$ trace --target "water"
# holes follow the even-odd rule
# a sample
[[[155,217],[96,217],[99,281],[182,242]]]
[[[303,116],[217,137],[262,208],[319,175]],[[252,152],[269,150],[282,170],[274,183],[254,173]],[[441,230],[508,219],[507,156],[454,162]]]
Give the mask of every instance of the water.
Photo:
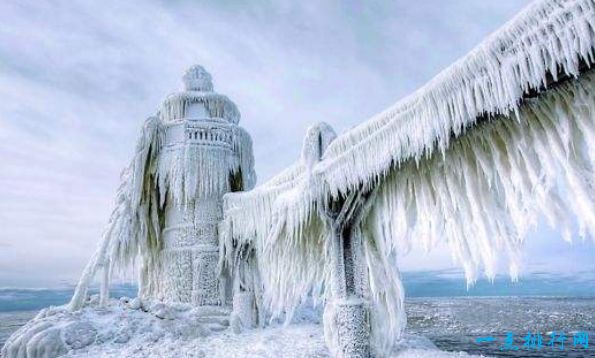
[[[73,294],[74,288],[69,287],[58,289],[0,289],[0,347],[2,347],[7,338],[15,331],[36,315],[39,310],[46,307],[62,305],[68,302]],[[111,291],[115,297],[127,296],[132,297],[136,296],[136,287],[133,285],[121,284],[123,285],[116,285]],[[91,289],[89,294],[96,294],[98,289]]]
[[[469,353],[495,357],[595,357],[595,345],[586,350],[581,346],[573,347],[572,341],[573,333],[579,331],[586,331],[595,342],[595,298],[517,297],[456,297],[454,298],[411,298],[406,301],[406,309],[408,317],[408,333],[426,336],[440,349],[450,351],[464,351]],[[524,337],[530,332],[541,332],[543,339],[543,346],[539,351],[523,349]],[[560,350],[559,343],[555,350],[548,346],[550,339],[549,333],[553,331],[563,331],[567,337],[564,343],[564,350]],[[501,350],[507,332],[513,332],[514,344],[519,347],[518,351]],[[476,337],[493,336],[498,341],[490,343],[476,343]]]
[[[558,274],[547,272],[535,272],[521,276],[518,282],[512,282],[507,275],[498,275],[493,282],[485,279],[479,279],[475,285],[468,288],[463,274],[460,270],[442,270],[434,271],[404,272],[402,277],[407,297],[458,297],[481,296],[512,296],[567,297],[595,297],[595,272],[579,272],[571,274]]]
[[[68,302],[71,298],[74,291],[74,287],[67,287],[56,289],[22,289],[0,288],[0,312],[28,311],[39,310],[46,307],[62,305]],[[132,284],[120,284],[110,288],[111,294],[115,297],[127,296],[128,297],[135,297],[137,292],[136,286]],[[98,288],[91,288],[88,294],[98,294]]]
[[[0,312],[0,347],[2,347],[7,338],[15,331],[36,315],[37,311],[16,311],[12,312]]]

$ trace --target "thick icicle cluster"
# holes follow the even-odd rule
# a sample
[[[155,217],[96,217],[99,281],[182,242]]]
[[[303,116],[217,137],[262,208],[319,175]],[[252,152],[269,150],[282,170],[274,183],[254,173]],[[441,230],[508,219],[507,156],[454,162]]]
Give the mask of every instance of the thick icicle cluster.
[[[443,152],[449,145],[450,138],[460,135],[480,117],[487,115],[511,115],[516,111],[526,91],[544,88],[552,81],[556,81],[559,75],[578,76],[581,62],[589,64],[594,62],[595,30],[595,2],[591,0],[541,0],[533,3],[479,45],[474,50],[446,69],[417,91],[376,116],[338,137],[326,151],[322,163],[316,169],[328,184],[334,194],[355,188],[362,182],[374,181],[387,172],[396,164],[412,158],[419,160],[437,148]]]
[[[447,240],[453,257],[464,267],[469,284],[475,282],[480,268],[484,268],[488,277],[493,277],[500,250],[507,253],[512,277],[517,276],[520,243],[528,229],[542,214],[569,239],[573,213],[583,234],[595,235],[595,193],[593,189],[595,106],[595,74],[585,69],[594,62],[595,30],[595,3],[591,0],[545,0],[536,2],[471,52],[412,95],[372,119],[341,135],[329,145],[319,162],[307,156],[265,184],[249,193],[229,194],[225,196],[225,219],[220,228],[225,239],[223,258],[229,263],[234,242],[250,243],[255,247],[265,290],[265,300],[273,313],[290,312],[306,297],[320,293],[327,278],[328,241],[318,210],[330,200],[353,191],[375,188],[378,197],[361,229],[370,279],[370,297],[374,305],[372,320],[376,349],[385,353],[399,335],[405,323],[402,306],[403,292],[396,266],[396,253],[417,240],[430,250],[438,240]],[[566,83],[550,86],[562,78]],[[539,95],[527,100],[529,93]]]
[[[185,113],[188,106],[194,103],[199,103],[204,104],[211,117],[224,119],[233,124],[238,124],[240,117],[240,113],[235,104],[225,96],[214,92],[189,91],[172,94],[163,102],[159,115],[161,120],[166,123],[184,118]]]
[[[220,227],[222,252],[220,256],[222,267],[238,265],[234,255],[238,247],[251,246],[256,250],[259,268],[263,281],[255,284],[265,286],[265,302],[272,313],[277,316],[285,314],[289,320],[293,311],[312,290],[320,291],[326,275],[324,262],[324,258],[318,250],[326,245],[324,226],[314,207],[317,185],[309,181],[311,169],[318,161],[323,151],[336,136],[332,128],[323,122],[310,128],[304,144],[301,160],[256,189],[248,192],[226,194],[224,198],[224,208],[225,218]],[[302,222],[308,222],[308,232],[294,231],[303,229]],[[304,238],[301,240],[291,240],[295,237]]]
[[[411,160],[389,174],[380,184],[377,202],[367,220],[366,227],[376,242],[381,242],[388,252],[406,250],[411,242],[417,241],[430,250],[442,237],[449,243],[453,257],[464,267],[469,284],[476,280],[479,268],[483,267],[488,277],[494,277],[498,252],[503,251],[509,255],[511,276],[516,277],[518,268],[519,247],[529,228],[537,223],[542,214],[551,226],[560,230],[567,241],[571,238],[573,216],[578,223],[580,236],[595,238],[595,175],[595,72],[589,71],[576,81],[569,82],[526,102],[520,109],[517,117],[496,117],[480,124],[465,135],[455,139],[444,153],[426,157],[418,163]]]
[[[157,199],[151,192],[155,184],[152,180],[155,175],[156,168],[155,161],[159,154],[161,146],[160,124],[157,117],[149,117],[145,123],[137,143],[135,155],[129,166],[122,172],[120,185],[117,191],[115,202],[115,207],[96,251],[87,265],[78,284],[69,306],[73,310],[81,308],[87,296],[87,290],[99,268],[104,270],[101,289],[101,300],[106,303],[108,296],[108,286],[114,265],[124,266],[130,263],[140,254],[145,261],[154,261],[161,244],[159,238],[160,234]]]
[[[159,188],[168,188],[159,192],[161,196],[160,201],[162,206],[168,194],[172,195],[176,203],[187,203],[200,195],[206,196],[212,193],[224,193],[230,191],[229,173],[235,174],[242,172],[242,181],[247,189],[254,187],[256,178],[253,170],[248,169],[254,167],[254,161],[252,153],[252,142],[248,133],[241,127],[234,125],[226,125],[218,122],[218,127],[229,128],[229,132],[214,133],[207,134],[215,136],[210,140],[230,142],[235,155],[227,155],[227,148],[220,146],[187,146],[182,150],[169,150],[165,148],[158,163],[157,175]]]

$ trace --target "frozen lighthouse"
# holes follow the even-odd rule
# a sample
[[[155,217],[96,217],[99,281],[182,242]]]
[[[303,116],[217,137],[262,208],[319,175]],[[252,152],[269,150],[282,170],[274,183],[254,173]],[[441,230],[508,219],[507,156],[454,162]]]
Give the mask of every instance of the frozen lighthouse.
[[[159,117],[162,128],[162,140],[160,152],[157,158],[158,183],[154,190],[158,191],[163,212],[163,223],[160,228],[162,245],[159,254],[159,265],[145,265],[141,294],[167,302],[182,302],[197,305],[218,305],[226,302],[225,277],[219,277],[218,264],[219,247],[217,226],[222,217],[222,198],[225,193],[250,188],[254,185],[253,163],[250,138],[238,125],[240,115],[234,103],[224,96],[214,92],[211,77],[201,66],[194,66],[187,70],[183,78],[186,90],[168,96],[164,102]],[[160,284],[152,285],[155,277]]]
[[[230,277],[219,270],[219,242],[218,225],[222,218],[222,197],[227,192],[251,189],[255,182],[251,137],[238,124],[241,115],[234,103],[225,96],[214,92],[211,76],[203,67],[197,65],[188,69],[183,77],[184,90],[170,95],[165,99],[156,115],[148,118],[139,137],[134,158],[122,174],[122,182],[115,199],[115,208],[96,252],[88,264],[71,301],[70,308],[75,310],[83,306],[90,282],[97,271],[104,270],[100,301],[106,304],[109,297],[109,281],[115,266],[125,266],[140,257],[139,298],[168,303],[183,303],[198,306],[231,304],[232,298]]]
[[[44,310],[33,320],[13,335],[2,348],[0,356],[39,358],[54,357],[101,342],[127,342],[135,337],[145,339],[157,339],[166,333],[175,339],[203,336],[229,327],[233,293],[232,270],[227,269],[220,258],[224,253],[220,244],[219,224],[223,219],[223,197],[226,193],[251,189],[255,183],[254,163],[251,137],[238,125],[240,114],[235,104],[225,96],[214,92],[211,76],[202,66],[192,66],[183,75],[184,89],[167,96],[156,113],[145,121],[138,139],[132,161],[121,173],[121,182],[115,197],[113,210],[97,248],[85,268],[69,304]],[[132,264],[138,273],[138,296],[133,299],[110,300],[110,278],[119,270],[127,270]],[[99,298],[88,293],[96,273],[101,273]],[[238,297],[248,296],[235,287]],[[108,320],[98,319],[98,314]],[[40,326],[37,319],[44,321]]]

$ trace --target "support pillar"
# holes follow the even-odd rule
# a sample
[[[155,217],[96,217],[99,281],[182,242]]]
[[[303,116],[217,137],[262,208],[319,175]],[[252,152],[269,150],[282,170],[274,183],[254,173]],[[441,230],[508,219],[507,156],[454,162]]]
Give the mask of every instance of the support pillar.
[[[254,296],[252,292],[246,291],[239,291],[234,294],[233,300],[232,325],[233,332],[237,334],[246,329],[254,328],[255,324]]]
[[[264,327],[265,318],[262,303],[262,294],[261,287],[262,283],[259,272],[254,249],[251,245],[246,243],[237,248],[236,254],[233,265],[233,275],[234,279],[233,284],[233,309],[231,321],[233,332],[238,333],[244,330],[258,327]]]
[[[368,212],[371,203],[374,199],[375,192],[363,192],[359,190],[349,194],[345,197],[329,202],[323,210],[323,214],[330,229],[331,251],[330,255],[331,275],[330,280],[331,300],[325,309],[325,335],[327,339],[327,343],[336,357],[345,358],[370,358],[372,354],[370,343],[370,314],[368,302],[369,285],[367,267],[365,261],[361,231],[361,224]]]

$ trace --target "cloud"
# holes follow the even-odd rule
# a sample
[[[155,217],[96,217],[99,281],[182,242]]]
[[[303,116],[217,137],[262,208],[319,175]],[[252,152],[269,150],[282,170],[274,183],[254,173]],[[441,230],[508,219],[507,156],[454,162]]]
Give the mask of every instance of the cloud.
[[[164,96],[181,87],[180,76],[190,64],[201,63],[212,73],[216,90],[229,96],[241,108],[243,125],[253,136],[257,172],[261,182],[297,159],[305,130],[312,122],[327,121],[341,132],[379,112],[415,89],[465,53],[527,4],[527,0],[454,1],[429,0],[421,2],[399,1],[344,2],[288,1],[237,2],[151,1],[6,1],[0,2],[0,196],[0,263],[0,286],[20,281],[37,282],[42,285],[75,280],[93,251],[107,219],[120,172],[130,158],[143,119],[154,113]]]

